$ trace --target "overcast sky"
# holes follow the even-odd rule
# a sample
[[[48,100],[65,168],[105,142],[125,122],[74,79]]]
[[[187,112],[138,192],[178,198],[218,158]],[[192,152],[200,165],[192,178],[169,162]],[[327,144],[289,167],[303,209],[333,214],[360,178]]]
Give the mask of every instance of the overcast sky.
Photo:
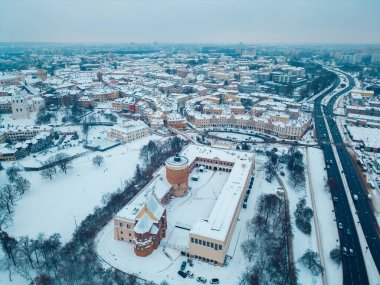
[[[18,0],[0,0],[0,41],[24,41],[107,43],[148,42],[209,43],[380,43],[380,0],[19,0]]]

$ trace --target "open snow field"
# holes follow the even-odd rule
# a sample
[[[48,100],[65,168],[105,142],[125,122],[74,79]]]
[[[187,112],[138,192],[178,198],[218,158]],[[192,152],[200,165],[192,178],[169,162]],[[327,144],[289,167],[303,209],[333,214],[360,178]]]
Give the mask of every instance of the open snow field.
[[[107,264],[125,272],[137,274],[138,277],[158,283],[166,279],[171,284],[197,284],[196,280],[188,278],[184,279],[177,274],[182,262],[188,259],[180,255],[178,251],[170,248],[163,249],[168,240],[172,239],[169,234],[170,229],[179,217],[174,215],[181,215],[181,219],[186,219],[189,223],[194,220],[194,217],[206,215],[205,209],[212,209],[213,205],[203,206],[199,209],[195,207],[196,200],[203,199],[209,200],[209,204],[214,202],[214,191],[218,188],[209,189],[208,184],[214,180],[218,180],[219,185],[223,185],[223,180],[227,179],[228,174],[209,171],[206,175],[200,176],[200,180],[197,182],[200,187],[204,181],[210,180],[204,184],[202,189],[194,184],[191,191],[195,191],[192,194],[182,198],[175,198],[168,204],[168,236],[162,242],[158,249],[150,255],[146,257],[139,257],[134,254],[132,244],[121,241],[114,240],[113,235],[113,224],[111,221],[97,237],[97,251],[99,255]],[[276,193],[280,185],[275,181],[268,183],[265,179],[263,167],[266,157],[262,156],[256,156],[256,163],[255,178],[251,194],[248,200],[248,209],[241,209],[239,219],[231,243],[228,253],[234,256],[225,267],[216,266],[197,260],[193,260],[194,266],[192,267],[187,266],[186,270],[192,271],[195,276],[202,276],[209,280],[212,278],[219,278],[221,284],[239,284],[239,278],[244,271],[248,261],[244,258],[240,246],[247,236],[246,222],[254,216],[255,205],[258,197],[265,193]],[[187,232],[184,235],[183,231],[175,227],[174,233],[179,238],[188,238]],[[182,203],[188,199],[189,205]]]
[[[87,215],[91,213],[95,207],[101,204],[101,199],[104,194],[116,191],[118,187],[122,187],[123,182],[133,176],[136,165],[139,161],[139,152],[142,146],[152,139],[161,139],[157,136],[149,136],[139,140],[119,146],[104,152],[93,152],[72,161],[73,168],[68,170],[67,174],[59,173],[50,180],[46,180],[41,177],[39,172],[24,172],[20,174],[31,182],[31,189],[17,202],[12,226],[7,229],[9,233],[16,236],[25,235],[35,237],[41,232],[49,235],[60,232],[63,242],[67,242],[71,237],[75,229]],[[100,167],[94,166],[91,159],[98,154],[104,156],[104,164]],[[1,171],[0,176],[0,184],[6,183],[5,171]],[[12,162],[3,163],[5,168],[10,166]],[[23,160],[20,160],[19,164],[23,166]]]
[[[217,136],[221,138],[225,138],[232,139],[236,141],[240,141],[255,142],[262,142],[264,141],[260,138],[242,134],[235,133],[221,132],[211,132],[208,134]]]

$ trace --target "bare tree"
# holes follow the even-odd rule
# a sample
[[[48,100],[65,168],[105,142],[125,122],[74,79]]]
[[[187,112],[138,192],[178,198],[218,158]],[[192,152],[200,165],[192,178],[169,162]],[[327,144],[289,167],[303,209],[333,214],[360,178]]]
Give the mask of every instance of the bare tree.
[[[15,182],[15,181],[19,176],[20,171],[21,173],[21,169],[15,166],[12,166],[6,169],[6,173],[8,177],[9,182],[11,183]]]
[[[9,213],[8,208],[7,210],[7,205],[3,199],[1,199],[0,200],[0,231],[7,227],[12,220],[12,213]],[[1,195],[0,197],[1,198]]]
[[[333,261],[339,265],[341,262],[341,253],[339,249],[340,248],[335,248],[330,251],[330,257]]]
[[[247,240],[241,244],[241,248],[244,256],[250,261],[252,260],[257,250],[257,244],[254,239],[249,239]]]
[[[323,270],[323,267],[321,266],[318,253],[308,249],[300,259],[300,262],[311,271],[312,274],[316,276],[320,274]]]
[[[11,260],[14,266],[16,266],[16,261],[17,245],[18,245],[17,240],[12,237],[8,235],[8,233],[3,231],[3,232],[0,233],[0,240],[2,248],[7,257]]]
[[[55,167],[48,167],[50,168],[46,168],[40,171],[40,173],[41,177],[45,179],[49,179],[52,180],[53,176],[54,175],[56,174],[56,170]]]
[[[66,174],[67,173],[67,169],[71,167],[71,165],[70,156],[64,153],[59,153],[55,155],[55,160],[58,166],[61,170],[63,172]]]
[[[92,161],[95,166],[96,164],[99,168],[104,162],[104,157],[100,155],[95,155],[97,156],[93,157]]]
[[[13,209],[16,198],[17,200],[17,195],[15,190],[13,186],[9,184],[6,184],[2,189],[0,193],[0,198],[1,202],[0,204],[4,206],[9,214],[13,213]]]
[[[20,194],[18,195],[23,195],[25,192],[29,190],[31,185],[29,181],[25,178],[21,177],[17,177],[14,183],[15,190]]]

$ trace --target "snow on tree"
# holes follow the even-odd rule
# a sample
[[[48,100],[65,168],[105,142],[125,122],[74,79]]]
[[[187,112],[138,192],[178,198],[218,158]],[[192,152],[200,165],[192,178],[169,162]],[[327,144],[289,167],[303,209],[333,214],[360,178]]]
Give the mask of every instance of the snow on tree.
[[[15,182],[15,180],[19,177],[21,170],[20,168],[13,166],[10,167],[6,169],[6,173],[8,177],[9,182],[11,183]]]
[[[100,155],[95,155],[97,156],[93,157],[92,161],[95,166],[96,164],[99,168],[104,162],[104,157]]]
[[[46,168],[40,171],[40,174],[42,178],[47,179],[48,179],[52,180],[53,177],[56,173],[56,171],[55,167],[48,167],[50,168]]]
[[[310,270],[313,275],[317,276],[323,271],[323,267],[321,266],[319,257],[318,253],[308,249],[303,255],[300,259],[301,264],[302,264],[307,268]]]
[[[306,206],[306,201],[305,199],[301,199],[297,204],[294,214],[296,221],[296,226],[304,233],[308,235],[310,235],[311,231],[311,223],[310,223],[313,216],[313,212],[312,209]]]
[[[333,261],[339,265],[341,262],[341,253],[339,248],[335,248],[330,251],[330,257]]]

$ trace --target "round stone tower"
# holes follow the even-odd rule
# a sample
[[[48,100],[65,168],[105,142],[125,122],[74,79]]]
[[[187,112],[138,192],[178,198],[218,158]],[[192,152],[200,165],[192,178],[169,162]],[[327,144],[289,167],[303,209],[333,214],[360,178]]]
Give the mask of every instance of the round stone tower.
[[[177,153],[174,157],[171,157],[166,160],[166,177],[168,181],[172,186],[171,194],[176,197],[180,197],[185,195],[188,191],[188,160],[185,156],[181,156]]]

